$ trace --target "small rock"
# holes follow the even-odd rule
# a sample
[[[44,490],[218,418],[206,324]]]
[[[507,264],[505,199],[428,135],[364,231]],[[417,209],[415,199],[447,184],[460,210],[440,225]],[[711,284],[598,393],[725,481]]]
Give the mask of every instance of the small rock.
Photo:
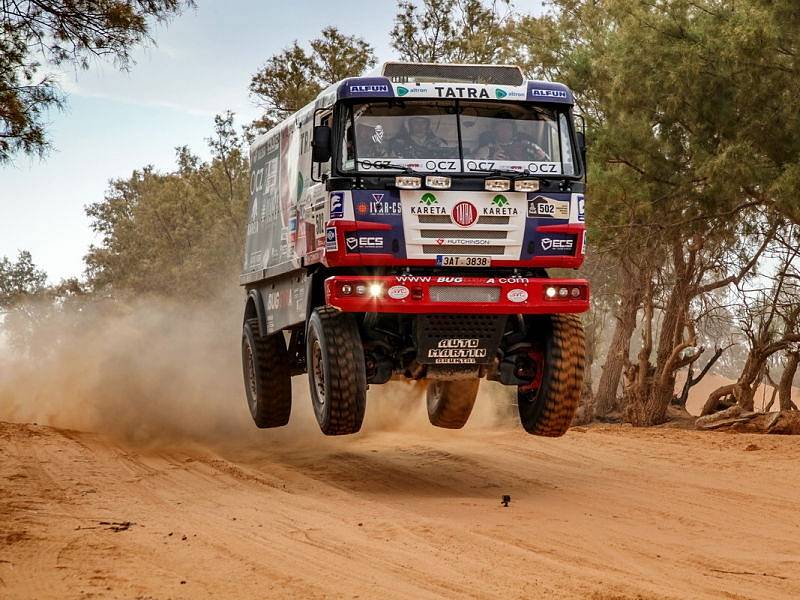
[[[752,444],[748,444],[744,449],[746,451],[755,451],[760,450],[760,447],[755,444],[751,443]]]

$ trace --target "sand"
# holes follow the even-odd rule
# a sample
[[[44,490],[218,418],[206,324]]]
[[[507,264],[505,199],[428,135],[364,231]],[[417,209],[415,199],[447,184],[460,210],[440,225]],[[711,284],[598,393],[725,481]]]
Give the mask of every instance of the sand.
[[[510,425],[477,425],[455,432],[408,426],[393,429],[374,425],[373,432],[332,440],[306,429],[293,438],[263,431],[239,443],[136,446],[107,436],[27,424],[0,423],[0,598],[466,598],[585,598],[596,599],[707,598],[799,598],[800,590],[800,444],[791,438],[603,425],[574,429],[561,439],[535,438]],[[508,508],[499,502],[505,493],[512,497]]]

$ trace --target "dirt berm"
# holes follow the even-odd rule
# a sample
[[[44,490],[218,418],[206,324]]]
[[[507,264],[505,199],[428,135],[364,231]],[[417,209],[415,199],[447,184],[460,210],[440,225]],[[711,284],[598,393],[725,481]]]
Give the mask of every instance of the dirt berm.
[[[585,598],[596,599],[675,598],[799,598],[800,590],[800,446],[790,438],[607,426],[575,430],[556,440],[530,437],[518,429],[473,427],[461,432],[381,430],[354,438],[332,440],[310,435],[294,441],[266,434],[238,445],[133,446],[104,436],[26,424],[0,424],[0,598],[432,598]],[[502,495],[512,496],[508,508],[501,506]]]

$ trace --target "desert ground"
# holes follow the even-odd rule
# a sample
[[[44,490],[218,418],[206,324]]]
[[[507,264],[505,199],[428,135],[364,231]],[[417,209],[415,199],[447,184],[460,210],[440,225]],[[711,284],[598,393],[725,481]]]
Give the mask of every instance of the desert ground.
[[[532,438],[511,423],[488,418],[485,396],[474,422],[458,433],[427,428],[418,406],[404,419],[368,414],[363,434],[331,440],[314,431],[309,411],[302,411],[285,432],[250,431],[239,439],[135,442],[110,433],[90,433],[27,423],[0,422],[0,598],[114,598],[137,599],[198,598],[581,598],[598,599],[729,598],[800,598],[800,446],[795,439],[666,428],[640,430],[614,424],[574,428],[561,439]],[[501,504],[502,495],[512,496],[507,508]]]

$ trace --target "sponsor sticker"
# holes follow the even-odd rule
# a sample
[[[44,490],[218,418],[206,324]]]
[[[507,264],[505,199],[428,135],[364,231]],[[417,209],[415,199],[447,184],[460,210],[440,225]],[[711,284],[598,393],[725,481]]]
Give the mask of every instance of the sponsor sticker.
[[[585,222],[585,202],[583,194],[576,194],[577,204],[577,218],[578,222]]]
[[[487,348],[480,348],[480,339],[475,339],[452,338],[440,340],[436,348],[432,348],[428,350],[428,358],[434,358],[436,363],[455,361],[474,362],[478,359],[484,359],[487,355]]]
[[[406,286],[402,285],[396,285],[388,288],[387,294],[390,298],[399,300],[408,297],[410,293],[410,290]]]
[[[551,238],[547,237],[540,240],[541,248],[546,252],[562,253],[571,252],[574,246],[574,240],[571,238]]]
[[[369,214],[378,216],[397,215],[401,214],[401,203],[396,200],[386,199],[384,193],[372,193],[372,200],[369,204]]]
[[[563,90],[542,89],[536,88],[532,88],[529,92],[531,96],[538,98],[552,98],[567,99],[567,92]]]
[[[440,238],[436,239],[436,245],[467,245],[484,246],[491,245],[492,241],[487,239],[453,238]]]
[[[327,227],[326,230],[326,241],[325,246],[327,251],[338,251],[337,231],[336,227]]]
[[[332,192],[330,195],[330,219],[340,219],[344,218],[344,192]]]
[[[389,91],[389,86],[385,84],[370,84],[366,85],[362,84],[363,85],[350,85],[349,88],[350,93],[385,93]]]
[[[569,202],[565,200],[559,200],[539,195],[528,201],[528,218],[569,219]]]
[[[493,205],[500,208],[504,207],[508,205],[508,199],[503,194],[498,194],[491,201]]]
[[[363,235],[349,235],[346,239],[346,245],[348,250],[352,251],[358,248],[371,249],[382,249],[384,246],[384,241],[383,237]]]
[[[528,292],[525,290],[517,288],[510,290],[507,294],[507,299],[512,302],[517,303],[525,302],[528,298]]]

